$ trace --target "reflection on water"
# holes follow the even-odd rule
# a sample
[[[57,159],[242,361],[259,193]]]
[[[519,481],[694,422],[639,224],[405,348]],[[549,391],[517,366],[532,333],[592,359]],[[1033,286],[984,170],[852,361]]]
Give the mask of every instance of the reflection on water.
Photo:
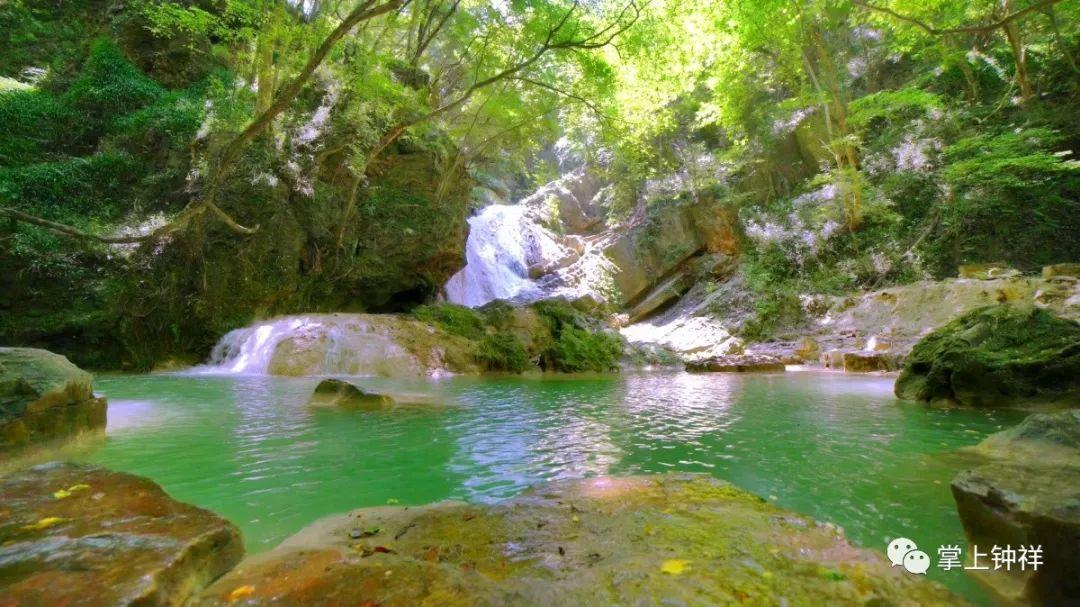
[[[152,477],[178,498],[218,511],[242,527],[250,551],[264,550],[323,515],[391,501],[414,505],[447,499],[490,501],[509,497],[545,480],[601,475],[686,471],[713,474],[793,509],[842,526],[852,542],[879,550],[899,534],[929,546],[963,541],[948,485],[958,463],[942,455],[1019,420],[1017,413],[932,410],[894,400],[888,378],[809,373],[759,375],[703,374],[661,374],[576,378],[458,378],[438,380],[356,379],[367,389],[421,395],[423,400],[452,406],[376,412],[312,411],[304,405],[317,380],[242,376],[141,376],[100,378],[98,388],[110,398],[109,440],[84,459]],[[961,572],[930,571],[932,576],[979,600]]]

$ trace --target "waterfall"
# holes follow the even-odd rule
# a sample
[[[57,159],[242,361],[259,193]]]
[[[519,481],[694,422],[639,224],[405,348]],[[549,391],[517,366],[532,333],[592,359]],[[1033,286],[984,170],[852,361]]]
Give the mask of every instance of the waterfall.
[[[530,217],[526,206],[497,204],[486,207],[477,215],[469,219],[470,231],[466,244],[466,266],[449,280],[445,287],[446,298],[450,302],[472,307],[478,307],[496,299],[517,299],[529,301],[541,298],[542,291],[536,282],[530,278],[530,269],[565,256],[564,247],[557,242],[557,237]]]
[[[287,317],[281,319],[259,323],[251,326],[233,330],[224,335],[213,348],[208,363],[191,370],[195,373],[267,374],[274,350],[281,341],[305,329],[317,328],[321,325],[308,317]]]

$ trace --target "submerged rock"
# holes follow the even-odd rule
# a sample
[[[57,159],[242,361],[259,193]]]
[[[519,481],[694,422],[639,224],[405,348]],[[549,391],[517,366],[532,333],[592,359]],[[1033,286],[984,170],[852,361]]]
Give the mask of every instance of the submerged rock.
[[[367,392],[348,382],[336,379],[326,379],[319,383],[308,402],[308,406],[317,407],[331,407],[355,410],[374,410],[388,408],[394,406],[394,399],[385,395]]]
[[[1080,405],[1080,323],[1056,317],[1043,309],[1010,306],[992,306],[973,311],[938,329],[919,342],[908,357],[895,386],[896,396],[909,400],[949,402],[972,406],[1004,406],[1038,402],[1056,402],[1073,406]]]
[[[65,357],[45,350],[28,348],[0,348],[0,456],[9,455],[33,445],[71,438],[82,433],[103,431],[106,424],[107,406],[105,398],[94,397],[90,374],[78,368]]]
[[[0,603],[7,605],[179,605],[240,561],[244,549],[236,526],[208,511],[171,499],[160,487],[148,479],[89,466],[53,463],[9,475],[0,484]]]
[[[770,372],[785,371],[785,364],[780,359],[766,355],[751,355],[747,354],[717,357],[691,363],[687,363],[686,370],[694,372]]]
[[[955,605],[963,602],[941,587],[891,566],[880,554],[851,547],[836,528],[778,508],[727,483],[700,476],[668,475],[655,477],[605,478],[553,483],[501,504],[480,506],[449,502],[416,508],[380,507],[322,520],[288,540],[271,552],[250,558],[207,590],[196,605],[226,605],[237,595],[254,604],[411,606],[418,605],[460,605],[497,606],[754,604],[759,605]]]
[[[985,577],[993,589],[1010,601],[1024,600],[1041,605],[1064,605],[1080,594],[1080,485],[1080,410],[1072,410],[1051,414],[1034,414],[1016,427],[993,435],[972,450],[992,460],[974,469],[959,473],[951,486],[960,517],[971,542],[987,553],[991,546],[1042,547],[1042,565],[1036,570],[995,571]]]

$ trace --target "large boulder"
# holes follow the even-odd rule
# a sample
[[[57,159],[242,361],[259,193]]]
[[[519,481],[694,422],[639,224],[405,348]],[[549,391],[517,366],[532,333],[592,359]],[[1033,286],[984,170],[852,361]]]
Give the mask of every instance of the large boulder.
[[[1080,405],[1080,323],[1057,317],[1045,310],[1028,307],[1001,305],[977,309],[947,324],[918,342],[906,360],[902,372],[895,385],[895,393],[899,398],[929,402],[946,402],[972,406],[1005,406],[1031,403],[1054,402],[1073,406]]]
[[[1016,427],[993,435],[971,450],[989,459],[987,463],[960,473],[951,484],[962,523],[971,542],[986,553],[991,546],[1042,547],[1041,564],[1038,569],[1014,567],[989,573],[985,578],[996,591],[1010,601],[1023,601],[1044,605],[1065,605],[1080,594],[1080,487],[1080,410],[1071,410],[1052,414],[1034,414]]]
[[[781,509],[723,482],[700,476],[670,475],[656,477],[602,478],[553,483],[501,504],[478,505],[450,502],[421,507],[379,507],[324,519],[289,539],[272,552],[250,558],[207,590],[196,605],[227,605],[239,599],[256,604],[309,605],[378,605],[385,607],[424,605],[524,606],[545,605],[889,605],[955,605],[963,602],[941,587],[891,566],[879,553],[853,548],[836,528]]]
[[[91,375],[75,366],[63,356],[44,350],[28,348],[0,348],[0,456],[9,455],[33,445],[67,439],[88,432],[102,431],[106,424],[106,400],[93,395]]]
[[[0,605],[71,605],[90,606],[179,605],[237,563],[243,555],[242,537],[234,525],[210,512],[172,499],[156,483],[140,477],[87,466],[54,462],[5,477],[0,486]]]
[[[348,382],[336,379],[327,379],[321,381],[316,387],[308,402],[308,406],[319,408],[325,407],[352,410],[377,410],[389,408],[394,405],[394,399],[386,395],[368,392]]]

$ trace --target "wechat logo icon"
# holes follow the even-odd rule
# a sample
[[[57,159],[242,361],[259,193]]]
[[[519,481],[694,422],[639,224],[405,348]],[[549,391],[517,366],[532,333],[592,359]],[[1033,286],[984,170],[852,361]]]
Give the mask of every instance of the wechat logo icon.
[[[892,566],[902,566],[911,574],[925,574],[930,566],[930,559],[928,554],[919,550],[915,542],[907,538],[898,538],[890,542],[886,551]]]

